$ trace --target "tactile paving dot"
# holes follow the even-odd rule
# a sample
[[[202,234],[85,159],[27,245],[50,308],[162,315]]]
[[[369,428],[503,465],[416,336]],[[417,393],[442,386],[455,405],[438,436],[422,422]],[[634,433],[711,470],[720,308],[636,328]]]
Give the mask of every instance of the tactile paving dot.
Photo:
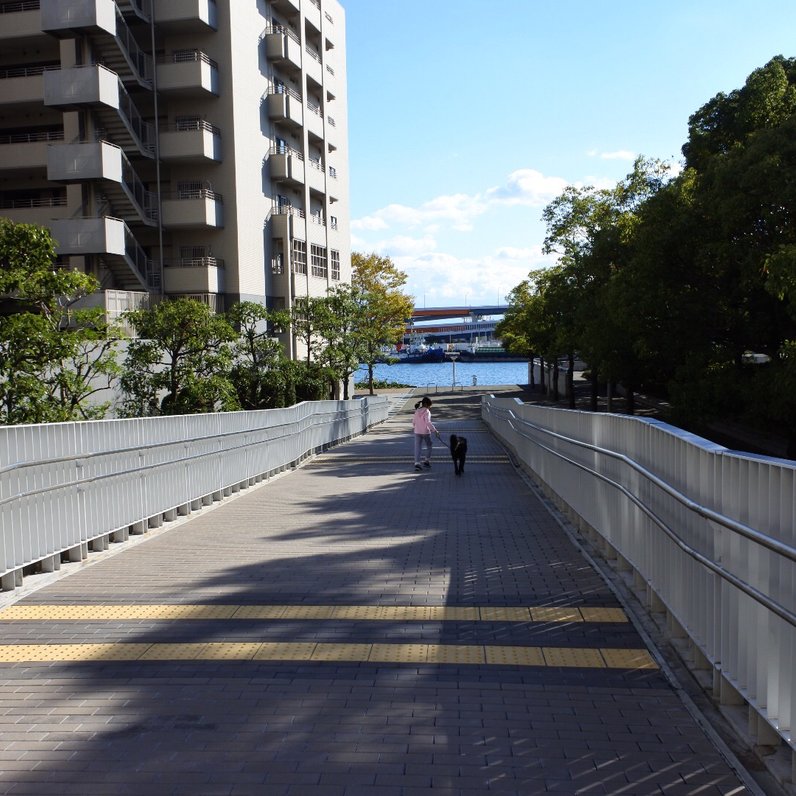
[[[530,609],[531,619],[536,622],[582,622],[583,618],[580,611],[576,608],[552,607],[538,607]]]
[[[154,644],[141,656],[141,660],[196,660],[204,657],[204,650],[207,645],[204,643],[195,643],[173,644],[163,643],[161,644]]]
[[[486,663],[494,665],[539,666],[545,666],[545,660],[540,647],[491,646],[485,647],[486,659]]]
[[[425,663],[428,656],[428,645],[422,644],[387,644],[377,643],[372,645],[369,661],[374,662]]]
[[[108,643],[108,644],[86,645],[91,647],[86,653],[84,660],[111,661],[138,660],[150,649],[151,644],[127,643]]]
[[[281,618],[285,610],[285,606],[263,606],[252,605],[248,606],[239,606],[232,616],[233,619],[268,620]]]
[[[494,606],[490,607],[480,607],[480,616],[482,621],[507,621],[514,622],[529,621],[531,617],[530,610],[525,607],[515,607]]]
[[[318,643],[311,657],[312,660],[335,661],[367,661],[370,653],[371,648],[371,644],[341,643]]]
[[[473,664],[485,663],[485,658],[483,646],[477,645],[438,645],[432,644],[428,646],[428,657],[427,659],[429,663],[450,663]]]
[[[227,642],[213,642],[207,644],[202,656],[203,659],[238,660],[251,660],[258,653],[261,645],[259,642],[255,643],[239,642],[235,643]]]
[[[263,642],[258,650],[253,657],[253,660],[264,660],[277,661],[290,660],[294,661],[299,660],[310,660],[317,645],[313,642],[298,642],[294,643],[282,642]]]
[[[548,666],[559,667],[576,667],[605,668],[606,664],[598,649],[571,648],[552,648],[544,647],[543,652],[545,660]]]
[[[596,607],[583,607],[580,609],[585,621],[592,622],[628,622],[628,618],[624,611],[620,608]]]
[[[641,649],[601,649],[600,651],[608,667],[612,668],[633,669],[657,669],[658,667],[648,651]]]
[[[285,606],[281,619],[330,619],[333,611],[331,606]]]

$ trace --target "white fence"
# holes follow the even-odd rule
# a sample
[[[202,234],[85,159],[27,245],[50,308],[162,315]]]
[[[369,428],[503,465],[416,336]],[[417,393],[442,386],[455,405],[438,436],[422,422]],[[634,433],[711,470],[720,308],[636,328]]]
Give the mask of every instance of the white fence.
[[[539,407],[492,396],[483,398],[482,416],[491,429],[594,539],[606,557],[616,559],[618,568],[633,571],[636,586],[646,587],[650,606],[668,611],[670,630],[690,637],[696,667],[713,669],[714,691],[724,702],[750,704],[750,728],[760,744],[777,743],[781,737],[793,750],[796,707],[796,465],[791,462],[733,452],[660,422],[632,417]]]
[[[20,585],[27,568],[58,569],[63,555],[74,561],[84,559],[89,551],[106,549],[110,541],[124,541],[130,533],[140,533],[210,504],[291,466],[314,453],[366,431],[369,426],[387,419],[388,399],[376,396],[360,400],[309,402],[274,410],[4,427],[0,429],[0,572],[4,591]]]

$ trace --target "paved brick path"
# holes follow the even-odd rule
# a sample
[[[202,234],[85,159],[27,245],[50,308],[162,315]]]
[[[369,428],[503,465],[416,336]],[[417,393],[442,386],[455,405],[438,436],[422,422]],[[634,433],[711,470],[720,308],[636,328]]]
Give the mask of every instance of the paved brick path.
[[[747,792],[688,714],[602,580],[583,560],[480,422],[476,400],[460,395],[437,401],[433,418],[443,432],[467,435],[470,450],[466,473],[458,479],[440,446],[430,472],[413,473],[408,406],[373,432],[318,457],[294,473],[265,484],[142,543],[59,580],[0,613],[0,794],[250,794],[258,796],[413,796],[417,794],[742,794]]]

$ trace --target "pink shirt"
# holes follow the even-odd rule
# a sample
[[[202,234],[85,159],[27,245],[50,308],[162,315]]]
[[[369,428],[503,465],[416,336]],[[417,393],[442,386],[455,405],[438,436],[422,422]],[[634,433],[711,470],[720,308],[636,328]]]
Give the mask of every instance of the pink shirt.
[[[437,433],[437,431],[431,420],[430,408],[420,406],[415,412],[413,418],[413,428],[415,434],[426,434]]]

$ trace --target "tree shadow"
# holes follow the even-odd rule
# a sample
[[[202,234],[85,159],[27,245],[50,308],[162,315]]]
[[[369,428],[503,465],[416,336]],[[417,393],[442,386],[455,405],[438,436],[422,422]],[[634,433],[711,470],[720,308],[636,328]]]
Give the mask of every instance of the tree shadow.
[[[495,665],[292,660],[288,661],[198,660],[81,662],[3,667],[7,688],[25,698],[11,703],[18,733],[6,733],[0,749],[14,765],[0,774],[0,792],[151,794],[412,794],[434,788],[448,793],[609,791],[649,777],[650,758],[676,760],[679,780],[729,782],[714,752],[688,735],[677,697],[658,671]],[[243,605],[617,606],[616,599],[506,462],[476,461],[500,450],[474,413],[454,405],[439,426],[455,422],[470,432],[473,466],[458,480],[449,462],[435,460],[431,472],[412,473],[408,418],[331,451],[284,478],[254,490],[159,537],[38,592],[28,602],[114,602]],[[50,623],[52,642],[115,641],[145,644],[261,643],[432,644],[635,648],[643,646],[631,625],[576,622],[273,620],[218,620]],[[4,628],[8,644],[41,639],[41,627],[21,621]],[[637,732],[635,742],[609,739],[607,724],[613,732]],[[174,590],[163,591],[164,573]]]

